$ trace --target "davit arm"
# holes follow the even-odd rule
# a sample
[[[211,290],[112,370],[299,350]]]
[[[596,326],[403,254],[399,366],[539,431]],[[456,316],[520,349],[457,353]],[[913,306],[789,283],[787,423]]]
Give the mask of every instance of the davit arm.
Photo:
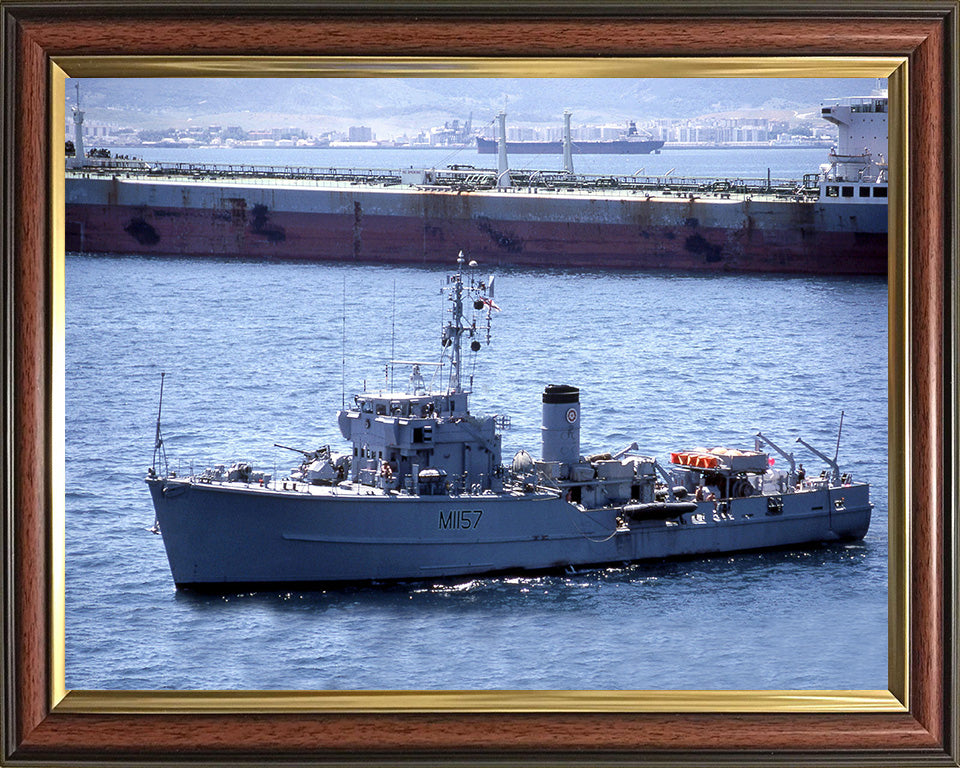
[[[776,452],[789,463],[790,467],[788,480],[791,487],[796,481],[795,462],[793,453],[787,453],[771,440],[758,431],[755,437],[755,442],[758,453],[764,443]]]
[[[830,466],[833,471],[832,478],[832,483],[839,483],[840,479],[840,473],[838,464],[836,460],[830,458],[799,437],[795,440],[800,443]]]

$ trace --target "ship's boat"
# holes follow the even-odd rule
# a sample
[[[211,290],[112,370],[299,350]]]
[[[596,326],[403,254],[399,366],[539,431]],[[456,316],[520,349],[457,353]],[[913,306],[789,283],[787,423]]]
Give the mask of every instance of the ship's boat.
[[[620,451],[584,457],[580,451],[580,390],[572,385],[548,385],[542,393],[541,458],[520,450],[506,466],[501,459],[501,430],[509,424],[505,415],[476,416],[468,408],[470,388],[464,384],[465,355],[476,354],[490,341],[492,317],[496,311],[493,277],[482,279],[462,255],[444,289],[448,304],[439,362],[392,361],[410,368],[407,391],[363,391],[336,418],[349,450],[339,453],[328,447],[302,452],[300,465],[284,477],[273,477],[245,462],[218,465],[197,474],[181,477],[168,470],[158,414],[153,466],[146,478],[176,586],[218,590],[271,585],[312,585],[339,582],[428,579],[490,573],[567,569],[678,556],[691,556],[863,538],[872,516],[868,484],[841,473],[836,462],[800,440],[829,467],[819,478],[807,479],[792,457],[759,432],[752,449],[700,448],[671,452],[670,467],[637,452],[636,443]],[[766,445],[786,459],[790,470],[774,470]]]

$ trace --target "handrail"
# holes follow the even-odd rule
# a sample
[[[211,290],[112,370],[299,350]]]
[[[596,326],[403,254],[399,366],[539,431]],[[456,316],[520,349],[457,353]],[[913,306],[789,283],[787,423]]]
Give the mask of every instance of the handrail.
[[[188,162],[120,160],[108,159],[67,170],[67,176],[86,175],[115,177],[122,174],[129,178],[185,177],[200,180],[232,180],[334,182],[376,185],[402,185],[406,169],[370,169],[327,167],[192,163]],[[696,196],[723,194],[751,195],[767,193],[774,194],[795,194],[798,189],[807,189],[796,179],[734,178],[658,175],[571,174],[566,171],[510,169],[509,173],[513,187],[551,191],[610,192],[632,193],[657,192],[683,196]],[[493,169],[458,167],[431,170],[430,187],[463,191],[493,189],[497,187],[498,173]]]

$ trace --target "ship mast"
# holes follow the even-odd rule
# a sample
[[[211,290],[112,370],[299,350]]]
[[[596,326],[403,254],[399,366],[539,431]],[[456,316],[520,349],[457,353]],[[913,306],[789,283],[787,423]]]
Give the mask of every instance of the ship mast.
[[[465,328],[463,324],[463,282],[462,267],[465,260],[461,250],[457,258],[458,270],[453,279],[453,284],[450,299],[453,305],[452,310],[452,321],[448,321],[444,340],[451,344],[451,367],[448,385],[448,392],[453,394],[462,392],[461,373],[462,356],[461,338]]]
[[[511,187],[506,142],[506,113],[503,109],[497,116],[499,124],[498,143],[498,169],[497,184],[499,188]]]
[[[85,162],[85,154],[83,142],[83,129],[84,113],[81,109],[80,102],[80,84],[78,80],[76,84],[76,97],[77,101],[76,105],[72,107],[74,126],[74,159],[70,167],[75,167],[82,168]]]
[[[463,388],[462,375],[463,362],[462,339],[465,332],[472,338],[471,350],[476,353],[481,347],[481,343],[476,337],[480,331],[485,331],[487,345],[490,341],[490,322],[493,309],[500,309],[493,303],[493,277],[486,286],[483,282],[476,283],[471,275],[468,285],[464,285],[463,265],[466,261],[462,250],[457,257],[458,271],[448,279],[448,286],[443,289],[449,292],[451,318],[447,320],[442,332],[443,358],[449,346],[451,366],[448,381],[448,394],[456,394],[468,391]],[[464,315],[464,297],[465,293],[468,299],[473,295],[473,308],[478,311],[486,308],[486,314],[479,327],[476,313],[468,324]],[[471,261],[468,266],[472,267],[476,266],[476,262]]]
[[[563,145],[563,155],[564,171],[568,174],[574,174],[574,167],[572,153],[571,124],[571,112],[565,109],[564,116]]]

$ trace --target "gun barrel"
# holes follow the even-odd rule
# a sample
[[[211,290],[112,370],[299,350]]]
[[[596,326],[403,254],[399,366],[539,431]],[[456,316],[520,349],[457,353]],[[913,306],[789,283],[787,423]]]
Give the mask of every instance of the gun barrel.
[[[310,452],[301,449],[283,445],[282,444],[274,443],[274,446],[277,447],[292,451],[297,452],[305,456],[310,454]]]

